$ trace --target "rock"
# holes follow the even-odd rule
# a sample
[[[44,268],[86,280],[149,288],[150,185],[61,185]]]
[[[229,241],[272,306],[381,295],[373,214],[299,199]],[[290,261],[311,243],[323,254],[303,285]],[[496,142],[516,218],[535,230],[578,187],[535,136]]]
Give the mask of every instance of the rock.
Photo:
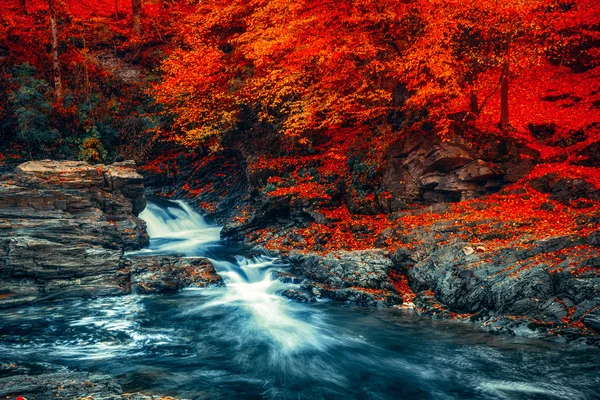
[[[315,302],[316,298],[313,294],[308,291],[291,289],[286,289],[277,293],[282,296],[301,303],[306,303]]]
[[[539,124],[529,123],[528,127],[533,136],[537,139],[545,143],[554,136],[557,130],[557,125],[554,123],[545,123]]]
[[[468,246],[464,246],[462,250],[466,256],[468,256],[475,253],[475,251],[472,247]]]
[[[180,258],[174,257],[163,256],[159,257],[134,257],[127,261],[131,271],[131,279],[132,291],[143,294],[175,292],[184,288],[191,287],[224,286],[223,280],[216,272],[213,266],[208,259],[202,258]]]
[[[102,374],[94,374],[82,372],[78,373],[74,372],[60,372],[58,373],[50,373],[39,375],[21,375],[4,378],[0,378],[0,397],[5,398],[14,398],[21,396],[30,399],[50,399],[85,398],[90,396],[96,400],[105,399],[118,399],[122,393],[121,387],[112,377]]]
[[[300,284],[304,279],[294,274],[287,272],[286,272],[277,271],[273,272],[273,279],[277,279],[283,283],[285,283]]]
[[[442,140],[436,135],[413,132],[390,147],[387,157],[382,188],[384,192],[388,192],[392,196],[380,200],[381,207],[388,212],[396,211],[407,203],[416,202],[432,203],[441,202],[452,202],[475,197],[496,191],[501,187],[504,174],[503,168],[483,159],[484,153],[458,137],[453,137],[448,140]]]
[[[600,200],[600,190],[590,183],[582,179],[563,177],[555,173],[550,173],[535,179],[529,182],[532,187],[537,190],[544,193],[549,193],[551,199],[562,203],[569,204],[574,200],[581,199],[587,199],[596,201]]]
[[[33,301],[61,298],[87,296],[115,295],[129,292],[129,273],[123,262],[124,251],[142,248],[149,242],[144,222],[135,215],[145,208],[145,199],[141,176],[135,170],[135,164],[130,161],[107,166],[101,165],[90,165],[84,162],[43,160],[24,163],[16,167],[13,173],[4,175],[0,181],[0,307],[14,306]]]
[[[0,397],[13,399],[19,396],[31,400],[60,399],[126,400],[176,400],[170,397],[137,393],[130,393],[124,394],[121,385],[108,375],[84,372],[49,372],[44,374],[32,375],[19,375],[0,378]]]
[[[598,332],[600,332],[600,309],[597,309],[593,311],[584,316],[583,321],[584,324]]]
[[[392,257],[395,267],[404,273],[410,286],[417,294],[417,305],[437,315],[449,316],[450,312],[484,314],[489,315],[477,323],[486,324],[493,318],[503,318],[507,316],[518,316],[525,321],[535,320],[554,328],[544,330],[544,335],[562,333],[574,340],[583,336],[592,343],[598,341],[572,323],[581,322],[593,329],[596,319],[595,309],[600,305],[600,249],[590,246],[590,238],[573,235],[559,236],[529,242],[521,248],[507,248],[479,250],[481,246],[462,242],[453,242],[440,246],[436,238],[442,231],[434,229],[435,234],[421,230],[421,243],[411,250],[403,248],[396,251]],[[511,322],[509,317],[501,324],[497,321],[486,326],[493,330],[516,334],[525,334],[522,323]],[[503,229],[500,224],[496,229]]]
[[[388,253],[382,250],[364,250],[362,251],[338,251],[322,256],[315,253],[306,255],[296,252],[290,253],[289,258],[291,264],[300,274],[311,280],[328,285],[332,288],[346,288],[354,286],[370,289],[382,289],[395,290],[387,275],[393,265]]]
[[[323,298],[366,306],[390,306],[402,304],[402,299],[397,293],[389,275],[393,265],[388,253],[382,250],[349,251],[332,252],[325,255],[314,253],[304,254],[296,252],[290,253],[289,260],[292,266],[303,279],[296,279],[295,282],[302,281],[301,290],[282,293],[282,295],[298,300],[312,301],[310,297]],[[305,295],[308,291],[310,296]]]
[[[105,178],[108,188],[113,192],[119,191],[132,200],[132,213],[136,216],[145,209],[146,205],[145,192],[143,181],[143,177],[136,171],[136,166],[134,161],[131,160],[113,164],[106,167],[104,173]]]
[[[390,290],[382,289],[367,289],[359,287],[352,287],[337,289],[322,284],[309,282],[303,285],[304,289],[309,291],[317,298],[324,298],[349,304],[372,307],[388,307],[402,305],[402,298],[396,293]]]

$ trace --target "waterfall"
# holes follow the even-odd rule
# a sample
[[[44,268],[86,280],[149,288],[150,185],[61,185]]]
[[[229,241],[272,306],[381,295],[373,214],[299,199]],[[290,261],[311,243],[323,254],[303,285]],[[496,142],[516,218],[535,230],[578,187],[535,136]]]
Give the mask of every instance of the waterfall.
[[[174,201],[161,201],[165,206],[149,201],[145,209],[139,216],[147,223],[147,231],[151,241],[150,249],[143,250],[144,253],[150,252],[166,254],[180,254],[188,256],[196,256],[199,248],[208,243],[219,241],[221,228],[207,224],[201,215],[186,203],[180,200]]]
[[[286,353],[308,347],[324,348],[326,341],[319,332],[321,324],[318,312],[312,311],[308,317],[306,308],[278,295],[278,291],[299,286],[283,283],[274,277],[274,272],[289,267],[278,259],[264,255],[246,256],[231,252],[231,245],[226,245],[219,242],[220,227],[209,226],[200,215],[183,201],[164,201],[160,204],[149,201],[146,210],[139,215],[145,220],[151,241],[149,249],[141,250],[146,255],[156,255],[175,254],[193,257],[205,257],[209,259],[226,284],[226,288],[202,289],[202,293],[206,293],[207,300],[188,312],[190,316],[203,315],[208,312],[227,312],[228,325],[224,327],[223,336],[234,334],[244,345],[248,345],[258,337],[269,342],[277,354]],[[240,332],[246,333],[240,337]]]

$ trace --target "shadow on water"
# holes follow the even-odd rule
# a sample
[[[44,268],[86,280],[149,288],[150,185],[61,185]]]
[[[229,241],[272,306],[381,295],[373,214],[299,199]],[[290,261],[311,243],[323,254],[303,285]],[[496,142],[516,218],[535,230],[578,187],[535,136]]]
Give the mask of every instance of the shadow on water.
[[[347,307],[329,302],[299,304],[277,295],[278,291],[292,287],[273,278],[273,271],[289,268],[279,260],[252,252],[243,246],[219,242],[219,228],[207,225],[202,218],[183,202],[149,203],[142,217],[147,221],[151,240],[150,248],[134,254],[174,254],[209,257],[225,280],[227,287],[190,290],[167,296],[130,296],[48,304],[1,312],[0,317],[0,376],[24,372],[33,373],[57,367],[105,372],[117,376],[128,391],[144,391],[194,399],[339,399],[452,399],[456,398],[547,399],[596,399],[599,385],[600,353],[597,349],[571,347],[545,342],[483,334],[469,325],[421,318],[402,310]],[[14,363],[18,368],[5,368]]]

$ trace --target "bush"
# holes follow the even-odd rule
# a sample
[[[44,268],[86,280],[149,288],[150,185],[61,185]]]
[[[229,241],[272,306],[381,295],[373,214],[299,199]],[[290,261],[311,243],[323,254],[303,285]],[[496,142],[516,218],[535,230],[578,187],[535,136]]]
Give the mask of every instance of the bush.
[[[58,130],[52,128],[50,122],[50,117],[52,110],[52,93],[49,84],[44,80],[35,77],[36,69],[27,63],[14,67],[13,75],[11,79],[11,83],[15,89],[9,94],[9,101],[12,109],[16,117],[18,137],[26,145],[30,158],[33,158],[32,151],[39,152],[44,146],[55,143],[59,136]]]

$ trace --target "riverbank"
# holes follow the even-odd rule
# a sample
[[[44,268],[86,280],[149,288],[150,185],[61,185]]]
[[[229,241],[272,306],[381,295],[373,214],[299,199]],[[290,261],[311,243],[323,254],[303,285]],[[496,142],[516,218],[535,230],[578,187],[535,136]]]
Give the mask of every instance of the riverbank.
[[[301,293],[289,293],[295,300],[306,301],[319,296],[371,304],[404,305],[434,317],[473,321],[488,331],[598,344],[600,324],[600,245],[598,240],[600,229],[600,184],[598,169],[590,157],[571,157],[582,161],[573,163],[557,156],[543,161],[535,145],[493,136],[472,138],[452,137],[445,141],[415,131],[391,145],[377,173],[355,160],[349,171],[330,169],[335,164],[325,144],[311,156],[266,159],[229,150],[212,156],[187,155],[176,169],[161,170],[154,165],[143,170],[150,194],[188,200],[210,220],[224,224],[222,238],[261,247],[291,259],[299,278],[307,282]],[[374,272],[360,260],[366,255],[376,264]],[[360,179],[363,190],[355,191]]]

